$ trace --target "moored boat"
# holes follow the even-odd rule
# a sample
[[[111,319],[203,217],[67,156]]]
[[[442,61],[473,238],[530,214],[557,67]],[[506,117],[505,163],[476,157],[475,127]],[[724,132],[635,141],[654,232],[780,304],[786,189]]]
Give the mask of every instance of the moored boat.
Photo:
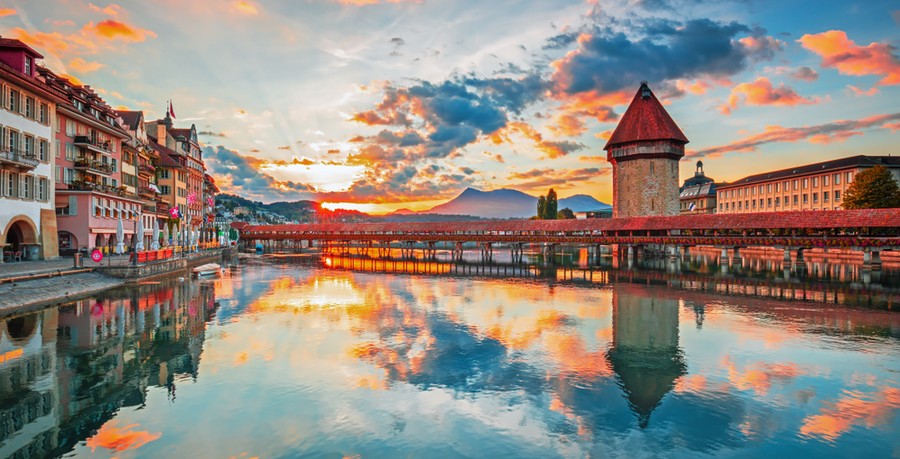
[[[195,267],[192,271],[196,277],[208,277],[217,276],[221,271],[221,265],[214,263],[210,263]]]

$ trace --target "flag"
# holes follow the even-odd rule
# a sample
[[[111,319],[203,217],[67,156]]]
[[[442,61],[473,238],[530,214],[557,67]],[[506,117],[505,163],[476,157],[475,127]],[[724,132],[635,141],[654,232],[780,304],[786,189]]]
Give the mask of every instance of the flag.
[[[173,105],[171,99],[169,102],[168,113],[171,118],[176,118],[176,114],[175,116]]]

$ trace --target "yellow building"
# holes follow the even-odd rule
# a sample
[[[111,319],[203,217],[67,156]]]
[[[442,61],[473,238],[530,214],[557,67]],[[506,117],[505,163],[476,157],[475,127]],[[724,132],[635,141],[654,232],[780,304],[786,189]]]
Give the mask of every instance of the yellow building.
[[[857,173],[877,165],[882,165],[888,168],[896,180],[900,183],[900,157],[859,155],[748,176],[730,183],[717,185],[717,213],[736,213],[841,209],[843,197]]]

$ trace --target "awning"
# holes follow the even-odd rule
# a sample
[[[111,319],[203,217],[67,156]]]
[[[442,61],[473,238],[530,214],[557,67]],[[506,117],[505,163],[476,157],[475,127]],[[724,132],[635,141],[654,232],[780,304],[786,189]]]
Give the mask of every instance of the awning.
[[[151,183],[148,186],[151,190],[157,193],[161,193],[157,186],[156,185]]]

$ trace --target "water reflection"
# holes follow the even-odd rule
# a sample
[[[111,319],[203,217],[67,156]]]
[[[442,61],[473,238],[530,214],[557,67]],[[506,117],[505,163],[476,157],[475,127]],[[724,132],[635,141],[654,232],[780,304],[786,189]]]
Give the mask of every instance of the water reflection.
[[[237,456],[485,457],[684,456],[697,454],[755,456],[803,451],[814,456],[889,456],[900,449],[900,406],[900,314],[757,296],[722,295],[715,289],[684,288],[631,270],[629,276],[607,269],[593,280],[582,271],[561,267],[516,279],[499,276],[496,265],[472,274],[440,272],[441,264],[411,267],[409,274],[336,269],[357,261],[335,257],[329,269],[312,260],[251,257],[212,283],[166,283],[110,293],[99,299],[5,320],[0,328],[0,406],[5,424],[0,441],[0,455],[17,457],[114,455],[124,457]]]
[[[184,376],[195,378],[204,336],[204,323],[216,308],[210,287],[188,282],[174,285],[148,285],[76,302],[66,306],[6,319],[0,323],[0,410],[0,456],[15,458],[54,456],[70,450],[82,440],[93,450],[99,447],[118,452],[138,447],[159,438],[159,434],[142,431],[135,425],[117,427],[112,420],[121,408],[144,406],[148,387],[157,386],[164,387],[174,402],[178,378]]]

